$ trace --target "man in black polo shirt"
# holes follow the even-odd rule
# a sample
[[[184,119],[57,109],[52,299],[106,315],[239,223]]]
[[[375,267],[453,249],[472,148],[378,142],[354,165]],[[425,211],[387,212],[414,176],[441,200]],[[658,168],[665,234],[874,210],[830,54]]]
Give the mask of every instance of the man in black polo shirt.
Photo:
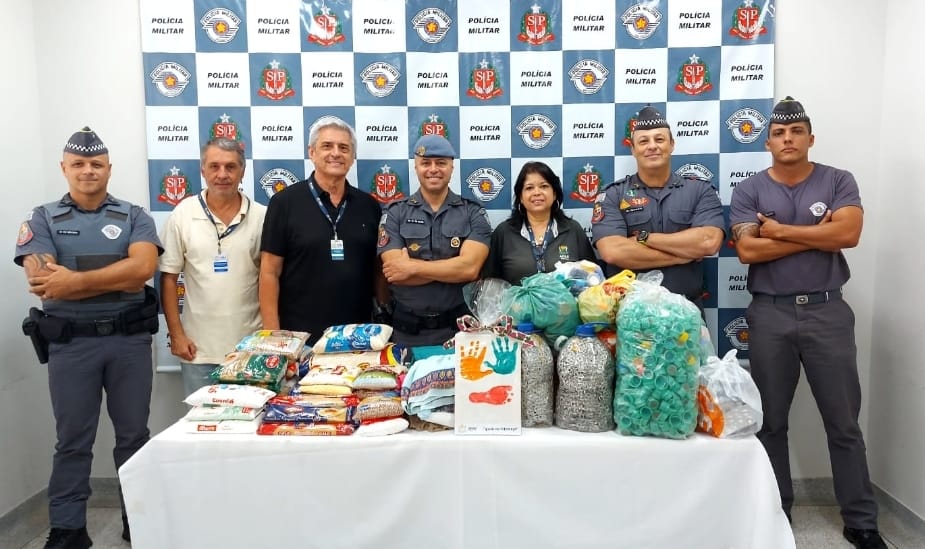
[[[311,333],[310,343],[316,341],[326,327],[339,324],[367,322],[371,319],[374,290],[380,270],[376,253],[377,231],[381,211],[377,202],[368,194],[350,185],[346,178],[356,156],[356,137],[353,128],[339,118],[326,116],[316,121],[310,130],[308,152],[315,168],[308,179],[295,184],[274,195],[267,210],[262,234],[259,285],[260,311],[264,328],[306,331]]]

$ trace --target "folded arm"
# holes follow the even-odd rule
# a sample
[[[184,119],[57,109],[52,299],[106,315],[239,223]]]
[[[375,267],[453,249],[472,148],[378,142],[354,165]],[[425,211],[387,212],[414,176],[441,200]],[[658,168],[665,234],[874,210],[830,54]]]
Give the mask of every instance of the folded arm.
[[[598,239],[596,245],[599,255],[606,263],[633,270],[645,270],[689,263],[692,259],[675,255],[646,245],[642,245],[633,238],[616,235],[612,235]]]
[[[710,226],[693,227],[673,233],[650,233],[647,242],[647,246],[677,257],[693,260],[698,260],[716,254],[722,245],[724,234],[721,228]]]
[[[78,300],[116,291],[129,292],[137,292],[143,289],[146,281],[152,277],[157,267],[158,247],[150,242],[135,242],[128,247],[128,257],[101,268],[85,271],[74,271],[53,262],[46,262],[43,270],[28,278],[31,292],[45,299]]]
[[[383,266],[383,272],[388,281],[393,284],[410,286],[425,284],[431,282],[459,283],[472,281],[478,279],[482,267],[489,252],[489,247],[481,242],[467,239],[462,245],[458,256],[439,260],[423,260],[410,258],[406,248],[385,251],[381,255]]]

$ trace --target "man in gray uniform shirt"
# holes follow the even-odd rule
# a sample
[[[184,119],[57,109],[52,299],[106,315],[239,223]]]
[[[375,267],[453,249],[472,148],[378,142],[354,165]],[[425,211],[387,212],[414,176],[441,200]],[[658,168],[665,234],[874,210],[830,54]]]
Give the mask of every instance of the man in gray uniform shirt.
[[[637,273],[658,269],[664,274],[663,285],[672,292],[681,294],[702,308],[704,277],[702,259],[717,253],[724,239],[724,222],[721,203],[715,190],[708,181],[679,176],[671,171],[671,155],[674,149],[674,141],[670,127],[664,116],[650,105],[640,110],[632,135],[632,153],[636,160],[638,172],[608,186],[596,199],[592,213],[592,240],[600,256],[607,264],[607,277],[629,268]]]
[[[393,300],[392,324],[394,329],[392,340],[409,346],[441,345],[456,332],[456,318],[469,313],[462,296],[462,285],[477,279],[489,251],[491,229],[484,208],[461,197],[449,189],[450,178],[454,169],[453,160],[456,155],[451,144],[442,136],[428,135],[420,138],[414,146],[415,169],[421,188],[407,199],[391,204],[382,217],[379,231],[378,250],[383,263],[383,272],[389,284]]]
[[[112,454],[117,469],[149,440],[147,424],[153,377],[151,334],[157,331],[157,300],[152,288],[144,286],[156,271],[158,254],[162,252],[152,217],[140,207],[115,198],[106,192],[111,170],[107,148],[92,130],[86,127],[75,133],[65,145],[61,167],[70,189],[61,199],[33,209],[20,227],[14,261],[24,268],[31,293],[41,298],[45,311],[33,308],[23,327],[34,340],[45,342],[49,389],[56,425],[57,443],[48,487],[50,531],[45,548],[84,549],[93,545],[86,531],[86,506],[90,491],[89,479],[103,391],[117,440]],[[123,539],[131,540],[123,505]]]
[[[863,215],[857,183],[850,172],[809,161],[807,152],[814,142],[810,120],[801,104],[788,96],[773,108],[765,148],[772,153],[772,167],[740,182],[732,194],[730,219],[739,259],[749,265],[747,286],[753,298],[747,312],[751,373],[761,393],[765,421],[757,436],[766,449],[777,478],[784,511],[790,518],[793,496],[788,447],[788,415],[800,374],[801,363],[821,414],[826,432],[836,495],[845,526],[842,535],[860,549],[886,548],[877,530],[877,508],[869,478],[865,444],[858,422],[861,394],[857,370],[853,311],[842,298],[841,287],[851,276],[842,249],[856,246],[861,234]]]

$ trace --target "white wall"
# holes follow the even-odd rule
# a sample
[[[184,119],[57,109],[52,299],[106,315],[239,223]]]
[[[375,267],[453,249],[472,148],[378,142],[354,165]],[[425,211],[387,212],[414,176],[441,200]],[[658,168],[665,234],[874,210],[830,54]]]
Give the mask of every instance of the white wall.
[[[42,170],[49,162],[41,153],[41,145],[37,70],[33,53],[34,34],[33,11],[31,3],[14,0],[0,0],[0,52],[15,52],[15,56],[4,53],[5,78],[0,78],[0,104],[4,105],[2,130],[0,134],[0,165],[7,167],[4,178],[5,196],[0,202],[0,233],[4,238],[6,256],[0,258],[0,279],[5,290],[0,305],[0,346],[3,350],[0,360],[0,516],[35,493],[47,483],[54,432],[44,366],[40,367],[25,337],[21,334],[20,323],[29,307],[36,304],[26,292],[26,282],[21,270],[12,263],[12,254],[18,229],[31,205],[48,200],[44,188],[47,173]]]
[[[882,27],[871,24],[871,11],[864,9],[850,9],[845,2],[837,0],[816,0],[809,2],[787,0],[777,2],[776,67],[775,94],[777,100],[789,94],[801,101],[812,119],[816,142],[809,155],[812,160],[850,170],[856,176],[866,213],[864,228],[859,246],[846,252],[853,276],[845,289],[846,298],[855,311],[859,369],[866,407],[862,412],[862,429],[865,425],[866,411],[873,402],[867,390],[871,343],[871,324],[874,296],[870,289],[874,287],[875,269],[874,261],[878,230],[879,192],[882,182],[878,169],[878,144],[880,139],[883,84],[879,78],[884,52]],[[794,478],[830,477],[831,473],[821,420],[805,379],[798,389],[791,415],[791,450]]]
[[[922,297],[914,276],[922,271],[920,236],[902,213],[922,206],[921,176],[912,171],[912,163],[923,164],[914,140],[924,126],[918,87],[895,85],[917,77],[922,69],[922,38],[913,36],[923,8],[914,0],[896,0],[875,4],[835,0],[777,1],[776,98],[791,94],[804,103],[813,119],[817,141],[811,157],[855,172],[867,213],[865,230],[859,247],[848,254],[854,276],[845,291],[856,313],[860,368],[865,396],[864,419],[874,482],[925,517],[925,482],[920,472],[925,455],[923,384],[915,329],[922,325]],[[0,104],[17,106],[5,116],[0,149],[11,176],[28,170],[28,179],[10,181],[3,205],[3,224],[11,244],[22,214],[34,205],[62,194],[66,186],[56,166],[64,140],[79,126],[90,123],[110,147],[114,168],[110,190],[116,195],[143,204],[147,203],[144,128],[144,106],[136,0],[67,2],[36,0],[32,3],[0,0],[4,17],[0,19],[0,42],[9,64]],[[43,487],[48,473],[53,436],[43,369],[35,364],[26,340],[19,335],[19,324],[27,305],[21,271],[10,262],[0,262],[0,283],[11,290],[1,305],[5,356],[0,379],[0,515]],[[801,384],[791,417],[795,477],[829,477],[830,473],[822,428],[808,390]],[[173,375],[157,375],[150,427],[156,432],[179,414],[180,381]],[[113,434],[105,419],[98,438],[94,476],[114,476],[109,458]],[[901,294],[893,288],[907,288],[911,295]]]
[[[922,281],[924,249],[921,227],[925,202],[925,161],[922,132],[925,127],[925,108],[922,103],[922,88],[925,84],[925,37],[919,32],[909,32],[909,23],[925,19],[925,5],[916,0],[890,0],[878,17],[885,25],[886,56],[882,59],[883,110],[880,122],[880,140],[863,140],[879,152],[878,169],[879,210],[868,213],[868,219],[879,228],[875,238],[868,241],[869,259],[875,266],[876,285],[871,288],[874,301],[870,377],[870,385],[867,393],[869,406],[868,445],[874,482],[920,516],[925,518],[925,380],[922,329],[925,325],[925,298]]]
[[[7,168],[5,197],[0,203],[0,234],[7,235],[8,260],[0,262],[0,282],[7,290],[0,304],[0,335],[3,351],[0,379],[0,516],[46,486],[55,439],[44,366],[38,365],[27,339],[21,335],[20,322],[29,306],[39,304],[28,296],[22,270],[11,262],[15,235],[27,211],[36,205],[53,200],[67,191],[58,165],[63,145],[71,134],[85,124],[96,130],[112,152],[113,173],[109,188],[114,195],[147,206],[145,128],[137,2],[97,0],[78,2],[0,0],[0,47],[4,53],[5,75],[2,81],[3,129],[0,133],[0,157]],[[156,433],[180,417],[185,409],[178,374],[157,374],[149,424]],[[114,477],[116,472],[112,463],[113,431],[104,410],[97,439],[92,477]]]

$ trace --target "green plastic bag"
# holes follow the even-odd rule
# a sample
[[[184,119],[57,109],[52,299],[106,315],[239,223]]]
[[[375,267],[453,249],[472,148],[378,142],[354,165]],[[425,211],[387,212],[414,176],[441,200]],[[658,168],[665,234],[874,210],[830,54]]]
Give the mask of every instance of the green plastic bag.
[[[553,340],[560,336],[570,337],[574,335],[576,327],[581,323],[576,300],[565,285],[551,274],[545,273],[538,273],[523,279],[520,286],[513,286],[505,291],[502,300],[502,309],[508,314],[512,316],[515,323],[530,322],[544,331],[547,337]]]

